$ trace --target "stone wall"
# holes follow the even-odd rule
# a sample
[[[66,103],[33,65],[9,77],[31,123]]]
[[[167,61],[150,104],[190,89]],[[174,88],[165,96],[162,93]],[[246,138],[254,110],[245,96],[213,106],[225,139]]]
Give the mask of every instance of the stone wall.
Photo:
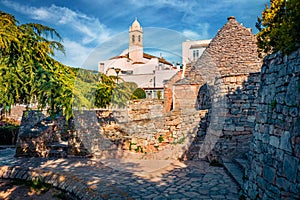
[[[192,109],[196,109],[197,101],[197,97],[200,86],[199,84],[185,84],[181,83],[179,84],[175,84],[174,86],[174,90],[173,107],[176,111],[176,109],[187,110]]]
[[[171,111],[173,108],[174,107],[173,103],[173,84],[180,80],[182,77],[182,75],[183,71],[179,71],[170,79],[168,81],[164,86],[164,102],[165,112]]]
[[[54,156],[60,157],[69,156],[86,156],[93,155],[99,157],[113,158],[120,157],[126,158],[153,159],[177,159],[182,157],[182,155],[189,147],[194,138],[197,134],[199,121],[207,111],[201,111],[191,110],[164,112],[164,102],[160,100],[151,100],[146,99],[130,101],[126,109],[116,110],[94,110],[74,111],[74,118],[67,124],[62,116],[52,118],[44,116],[41,112],[35,111],[24,112],[17,147],[17,156],[39,156],[43,157]]]
[[[23,112],[22,120],[19,131],[16,147],[16,156],[31,156],[46,157],[50,155],[50,150],[51,150],[50,146],[61,141],[62,137],[62,133],[64,128],[64,121],[61,116],[54,119],[45,116],[42,112],[33,110],[28,110]]]
[[[210,153],[213,158],[219,160],[222,158],[245,157],[247,152],[249,151],[249,145],[254,127],[255,113],[257,105],[256,98],[257,100],[257,93],[259,85],[259,81],[260,73],[253,73],[249,74],[239,74],[228,76],[223,76],[216,79],[215,86],[215,90],[213,96],[213,101],[212,107],[209,113],[209,118],[213,121],[209,122],[211,127],[206,134],[215,134],[215,137],[219,137],[218,140]]]
[[[246,180],[244,186],[245,194],[252,199],[300,199],[300,105],[300,48],[289,56],[283,56],[279,53],[268,56],[264,59],[264,63],[262,67],[261,82],[258,98],[258,105],[256,115],[256,122],[249,154],[249,164],[246,175]]]
[[[122,111],[118,110],[110,111],[98,111],[101,127],[103,128],[105,137],[110,139],[116,145],[120,147],[125,151],[122,156],[125,157],[160,159],[177,159],[182,157],[182,155],[189,147],[194,138],[197,134],[199,122],[202,115],[205,115],[206,111],[186,110],[176,110],[164,113],[163,101],[142,100],[140,101],[134,101],[130,103],[127,109]]]

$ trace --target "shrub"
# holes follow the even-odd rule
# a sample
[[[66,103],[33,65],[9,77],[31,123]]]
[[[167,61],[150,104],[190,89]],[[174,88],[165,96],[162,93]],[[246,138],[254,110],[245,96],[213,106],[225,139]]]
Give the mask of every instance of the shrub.
[[[146,98],[146,94],[144,90],[141,88],[137,88],[133,93],[131,100],[132,99],[142,99]]]

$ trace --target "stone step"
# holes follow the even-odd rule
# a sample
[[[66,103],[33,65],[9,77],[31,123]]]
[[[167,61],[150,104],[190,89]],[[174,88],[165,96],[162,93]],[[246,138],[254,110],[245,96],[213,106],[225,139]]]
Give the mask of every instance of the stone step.
[[[48,148],[52,150],[64,150],[66,151],[68,147],[68,143],[66,142],[55,142],[57,143],[48,144],[47,147]]]
[[[0,149],[14,148],[17,146],[15,145],[0,145]]]
[[[245,159],[240,158],[236,158],[232,160],[234,161],[233,162],[237,164],[243,171],[244,173],[247,167],[247,162],[249,162]]]
[[[66,158],[67,156],[67,152],[62,150],[55,150],[51,149],[49,152],[49,157],[62,158]]]
[[[235,162],[236,161],[230,160],[224,160],[223,158],[223,164],[227,172],[237,183],[240,187],[241,189],[243,185],[243,181],[244,171],[240,166],[240,165]]]

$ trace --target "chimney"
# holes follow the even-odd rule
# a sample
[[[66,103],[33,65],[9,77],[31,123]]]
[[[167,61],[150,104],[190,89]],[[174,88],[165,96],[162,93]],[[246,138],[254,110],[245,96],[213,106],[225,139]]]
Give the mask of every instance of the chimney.
[[[236,18],[233,16],[231,16],[227,18],[229,20],[227,21],[233,20]]]

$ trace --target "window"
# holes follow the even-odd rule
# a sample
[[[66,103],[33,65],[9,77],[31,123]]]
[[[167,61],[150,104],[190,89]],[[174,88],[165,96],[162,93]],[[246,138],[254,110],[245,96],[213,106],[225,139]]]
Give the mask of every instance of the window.
[[[198,59],[199,57],[199,50],[193,50],[193,59],[194,61]]]
[[[135,41],[135,37],[136,36],[132,35],[132,40],[133,44]]]
[[[126,75],[132,75],[133,73],[133,71],[132,70],[128,70],[128,71],[123,70],[122,69],[121,74]]]
[[[141,36],[139,34],[138,38],[138,42],[141,42]]]

